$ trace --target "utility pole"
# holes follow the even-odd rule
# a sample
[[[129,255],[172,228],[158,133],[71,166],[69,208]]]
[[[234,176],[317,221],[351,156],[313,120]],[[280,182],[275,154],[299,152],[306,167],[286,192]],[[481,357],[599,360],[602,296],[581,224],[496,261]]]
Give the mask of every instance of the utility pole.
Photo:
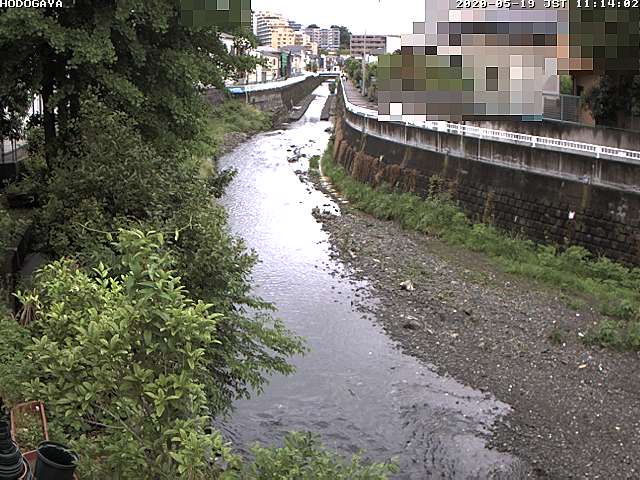
[[[366,94],[365,84],[366,74],[366,51],[367,31],[365,27],[365,31],[363,39],[363,46],[362,67],[362,95],[365,96]]]
[[[362,68],[362,95],[366,97],[366,88],[365,84],[366,78],[366,69],[367,47],[367,29],[365,28],[363,43],[363,47]],[[378,0],[378,4],[380,5],[381,0]]]

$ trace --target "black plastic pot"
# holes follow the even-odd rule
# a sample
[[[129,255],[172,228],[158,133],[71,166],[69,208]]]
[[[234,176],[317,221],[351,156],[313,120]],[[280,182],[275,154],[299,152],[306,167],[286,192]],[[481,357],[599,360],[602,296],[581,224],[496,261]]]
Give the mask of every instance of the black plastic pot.
[[[0,479],[7,480],[18,480],[23,472],[24,467],[22,462],[20,462],[11,466],[4,466],[0,465]]]
[[[54,442],[46,441],[39,444],[37,451],[37,459],[35,471],[37,480],[73,480],[75,470],[78,459],[78,455],[67,447],[61,444]]]
[[[23,472],[24,468],[24,460],[17,447],[11,438],[9,423],[5,412],[0,407],[0,480],[18,480]]]

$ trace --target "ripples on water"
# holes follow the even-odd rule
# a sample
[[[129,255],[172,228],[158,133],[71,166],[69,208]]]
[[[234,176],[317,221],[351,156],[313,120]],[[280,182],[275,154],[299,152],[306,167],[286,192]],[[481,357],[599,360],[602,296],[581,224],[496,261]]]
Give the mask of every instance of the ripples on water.
[[[384,461],[396,455],[402,468],[401,479],[447,478],[454,479],[519,478],[520,463],[508,455],[486,449],[483,436],[497,416],[506,413],[508,407],[481,393],[438,375],[415,359],[401,353],[379,328],[352,307],[367,284],[350,280],[345,266],[331,258],[328,236],[312,216],[313,207],[336,206],[331,199],[300,180],[295,171],[308,169],[307,159],[290,165],[287,160],[294,146],[308,157],[321,154],[330,138],[324,130],[332,124],[318,120],[328,92],[325,84],[315,91],[316,98],[303,119],[279,131],[259,135],[222,159],[221,168],[234,167],[238,172],[223,201],[229,213],[231,227],[261,257],[253,277],[256,294],[277,305],[279,317],[293,330],[307,339],[311,352],[304,357],[292,359],[298,371],[290,377],[275,376],[260,397],[235,403],[235,414],[222,426],[228,437],[243,449],[256,441],[275,445],[289,431],[313,431],[319,433],[327,445],[345,454],[365,450],[368,458]]]

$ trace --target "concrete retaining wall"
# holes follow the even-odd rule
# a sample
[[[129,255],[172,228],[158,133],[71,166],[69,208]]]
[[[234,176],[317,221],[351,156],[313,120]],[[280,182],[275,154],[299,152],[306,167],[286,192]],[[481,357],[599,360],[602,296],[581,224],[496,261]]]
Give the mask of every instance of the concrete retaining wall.
[[[336,121],[335,159],[360,180],[374,185],[385,182],[404,190],[427,196],[432,176],[441,176],[461,206],[474,220],[490,222],[506,230],[522,233],[535,241],[582,245],[593,252],[630,264],[640,264],[640,193],[634,189],[640,184],[640,165],[612,161],[466,137],[410,127],[397,123],[379,122],[359,116],[345,110],[342,96],[338,95],[339,111]]]
[[[242,93],[232,94],[233,98],[240,99],[246,101],[262,111],[269,111],[274,113],[277,119],[282,120],[288,115],[294,105],[298,104],[324,82],[328,78],[317,76],[313,76],[296,83],[270,89],[266,89]],[[207,93],[207,98],[211,103],[215,104],[220,101],[220,96],[213,90]]]

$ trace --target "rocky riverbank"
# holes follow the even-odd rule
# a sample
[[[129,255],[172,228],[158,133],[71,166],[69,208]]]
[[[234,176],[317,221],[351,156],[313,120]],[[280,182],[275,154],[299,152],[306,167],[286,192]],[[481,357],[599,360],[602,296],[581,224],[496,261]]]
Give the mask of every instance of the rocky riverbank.
[[[587,306],[576,310],[569,307],[570,302],[559,293],[503,273],[485,257],[446,245],[434,238],[416,232],[404,231],[398,224],[377,220],[340,201],[341,216],[315,212],[316,217],[330,235],[335,254],[352,267],[355,277],[368,280],[378,301],[372,316],[405,351],[434,366],[438,373],[449,375],[475,388],[492,393],[500,400],[512,406],[512,412],[497,425],[490,440],[493,447],[513,453],[531,465],[532,477],[555,479],[640,479],[640,354],[618,353],[585,346],[580,337],[587,327],[597,321],[597,313]],[[319,179],[315,178],[316,187],[324,189]],[[359,308],[366,309],[370,302],[365,300]]]

